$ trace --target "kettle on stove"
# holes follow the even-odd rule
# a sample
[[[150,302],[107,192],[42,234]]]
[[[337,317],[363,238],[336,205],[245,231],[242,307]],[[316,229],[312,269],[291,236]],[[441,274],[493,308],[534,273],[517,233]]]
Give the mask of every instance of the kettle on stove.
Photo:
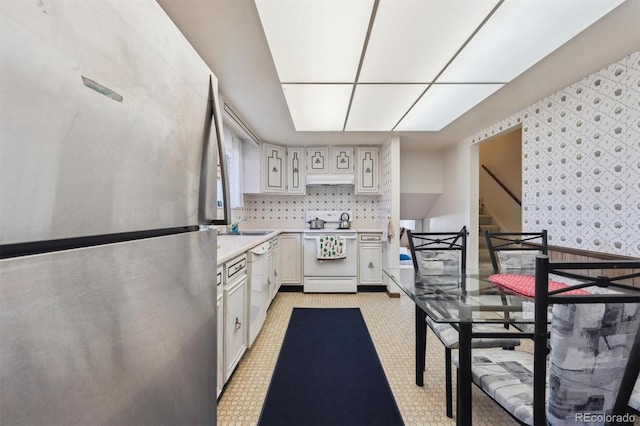
[[[350,218],[348,213],[345,212],[341,214],[338,229],[350,229],[351,225]]]

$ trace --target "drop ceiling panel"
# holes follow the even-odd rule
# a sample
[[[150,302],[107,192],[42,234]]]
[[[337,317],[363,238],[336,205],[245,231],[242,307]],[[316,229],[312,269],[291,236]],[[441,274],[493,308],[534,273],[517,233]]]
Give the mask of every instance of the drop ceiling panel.
[[[439,131],[460,116],[503,86],[502,84],[433,84],[394,130],[399,131]]]
[[[284,83],[299,82],[329,82],[333,83],[354,82],[368,27],[374,0],[255,0],[256,5],[280,81]]]
[[[436,76],[497,4],[497,0],[433,0],[429,1],[419,0],[380,0],[360,75],[359,82],[433,82]]]
[[[352,91],[353,84],[334,85],[328,84],[283,84],[282,87],[293,122],[296,131],[342,131]]]
[[[387,84],[365,85],[360,84],[356,87],[345,131],[390,131],[426,88],[427,84]]]
[[[455,59],[438,80],[438,82],[509,82],[620,4],[624,0],[506,0]]]

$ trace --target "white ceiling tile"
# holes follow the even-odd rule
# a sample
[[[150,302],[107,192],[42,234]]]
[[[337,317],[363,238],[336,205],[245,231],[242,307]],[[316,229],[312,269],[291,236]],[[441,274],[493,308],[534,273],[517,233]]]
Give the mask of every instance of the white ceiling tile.
[[[439,131],[460,116],[503,86],[502,84],[433,84],[424,95],[394,130],[399,131]]]
[[[427,84],[407,84],[403,85],[379,84],[370,84],[364,85],[360,84],[356,88],[345,130],[350,131],[390,131],[426,88]]]
[[[497,4],[497,0],[380,0],[360,75],[359,82],[431,82]]]
[[[445,71],[437,82],[508,82],[539,61],[620,4],[624,0],[506,0]]]
[[[335,85],[329,84],[283,84],[282,87],[291,116],[296,131],[342,131],[353,86],[352,84]]]
[[[328,82],[333,83],[354,82],[369,23],[374,0],[255,0],[259,15],[279,77],[280,82],[286,83],[297,82]]]

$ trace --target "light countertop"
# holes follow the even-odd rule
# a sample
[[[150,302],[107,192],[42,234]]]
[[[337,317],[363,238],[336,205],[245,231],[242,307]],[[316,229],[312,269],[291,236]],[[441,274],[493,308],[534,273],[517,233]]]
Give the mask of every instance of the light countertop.
[[[292,228],[290,229],[284,229],[274,230],[265,235],[235,235],[221,234],[217,236],[218,245],[217,258],[217,264],[218,266],[229,260],[278,235],[282,233],[301,233],[306,230],[303,228]],[[383,231],[378,228],[352,228],[359,233],[382,233]],[[255,230],[255,228],[250,228],[246,230]],[[242,233],[243,229],[239,231]]]

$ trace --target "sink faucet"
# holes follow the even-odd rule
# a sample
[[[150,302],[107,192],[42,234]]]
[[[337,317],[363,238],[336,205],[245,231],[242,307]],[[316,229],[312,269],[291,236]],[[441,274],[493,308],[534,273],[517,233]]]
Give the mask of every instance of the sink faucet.
[[[244,218],[236,222],[231,224],[231,233],[238,233],[238,228],[239,224],[245,220]]]

